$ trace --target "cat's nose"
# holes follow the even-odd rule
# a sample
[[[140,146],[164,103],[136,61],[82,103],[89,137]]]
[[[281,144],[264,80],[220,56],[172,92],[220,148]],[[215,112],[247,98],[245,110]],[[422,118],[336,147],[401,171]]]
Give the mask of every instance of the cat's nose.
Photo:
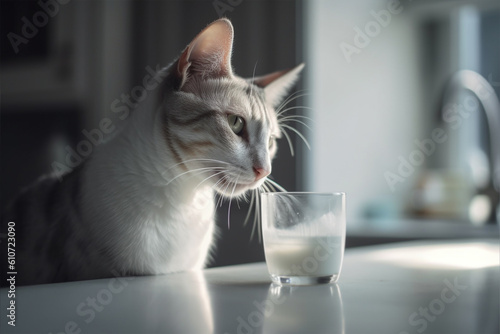
[[[269,175],[271,171],[261,167],[253,167],[253,168],[255,175],[255,181],[257,181]]]

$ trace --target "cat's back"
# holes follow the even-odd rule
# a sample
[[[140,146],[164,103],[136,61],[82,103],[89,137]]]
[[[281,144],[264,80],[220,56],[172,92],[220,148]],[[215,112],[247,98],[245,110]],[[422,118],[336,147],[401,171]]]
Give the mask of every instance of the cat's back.
[[[4,208],[3,221],[12,221],[16,223],[17,230],[21,231],[25,227],[29,224],[37,225],[33,222],[44,220],[45,216],[49,213],[49,209],[44,206],[51,201],[55,194],[54,192],[58,187],[57,183],[59,183],[58,179],[49,175],[44,175],[36,181],[23,189],[13,198],[9,200],[8,205]]]
[[[57,274],[65,266],[63,257],[66,244],[75,234],[75,228],[78,224],[78,210],[80,187],[81,168],[77,168],[72,172],[59,178],[49,175],[43,176],[35,182],[21,191],[8,205],[5,209],[2,218],[2,253],[4,254],[3,265],[7,266],[7,255],[9,247],[15,250],[15,267],[19,284],[31,284],[64,279],[63,277],[58,278]],[[6,272],[13,271],[2,267],[2,286],[5,280],[3,276]],[[14,239],[7,240],[9,226]]]

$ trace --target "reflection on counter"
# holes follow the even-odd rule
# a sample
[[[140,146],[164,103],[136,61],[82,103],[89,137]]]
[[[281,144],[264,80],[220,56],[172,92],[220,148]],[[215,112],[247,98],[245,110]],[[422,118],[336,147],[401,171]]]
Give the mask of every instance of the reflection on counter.
[[[324,333],[343,334],[345,331],[342,300],[339,286],[336,284],[330,284],[311,286],[282,286],[271,284],[269,288],[268,295],[265,304],[267,308],[265,314],[263,329],[262,333],[270,334],[281,333],[286,334],[301,333]]]
[[[205,278],[202,272],[197,272],[193,271],[184,273],[176,277],[175,274],[169,278],[171,282],[167,282],[164,276],[158,276],[146,277],[149,281],[139,296],[143,296],[134,302],[144,306],[141,318],[146,322],[139,327],[142,332],[172,332],[172,327],[176,329],[173,333],[205,333],[209,334],[214,333],[214,323],[210,297],[208,292]],[[166,288],[173,283],[176,287],[174,290]]]

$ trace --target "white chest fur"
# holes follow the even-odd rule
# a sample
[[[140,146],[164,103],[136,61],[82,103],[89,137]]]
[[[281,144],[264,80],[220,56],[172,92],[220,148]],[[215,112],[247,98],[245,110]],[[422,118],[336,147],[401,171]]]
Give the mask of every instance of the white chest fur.
[[[204,265],[213,239],[214,225],[213,219],[214,213],[213,192],[209,189],[197,190],[188,200],[178,193],[174,196],[169,195],[168,204],[151,210],[149,217],[149,221],[145,222],[144,227],[140,232],[143,248],[137,250],[137,254],[141,254],[140,260],[151,265],[150,269],[155,273],[165,273],[196,269],[201,269]]]
[[[84,207],[84,221],[89,227],[90,239],[97,243],[93,246],[111,258],[105,266],[110,266],[120,271],[147,274],[166,273],[203,268],[212,243],[214,232],[214,207],[213,190],[209,187],[199,187],[188,178],[180,178],[165,186],[165,179],[172,179],[173,175],[158,174],[158,168],[171,164],[169,158],[159,157],[152,140],[144,143],[135,142],[131,145],[126,133],[121,137],[117,138],[96,150],[93,158],[87,164],[83,181]]]

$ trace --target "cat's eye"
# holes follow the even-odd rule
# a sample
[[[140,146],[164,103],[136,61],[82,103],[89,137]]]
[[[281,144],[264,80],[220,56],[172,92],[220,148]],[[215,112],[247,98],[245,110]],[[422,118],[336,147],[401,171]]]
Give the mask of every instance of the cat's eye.
[[[227,117],[229,125],[232,131],[237,135],[241,135],[245,124],[244,120],[242,117],[234,115],[228,115],[228,117]]]

